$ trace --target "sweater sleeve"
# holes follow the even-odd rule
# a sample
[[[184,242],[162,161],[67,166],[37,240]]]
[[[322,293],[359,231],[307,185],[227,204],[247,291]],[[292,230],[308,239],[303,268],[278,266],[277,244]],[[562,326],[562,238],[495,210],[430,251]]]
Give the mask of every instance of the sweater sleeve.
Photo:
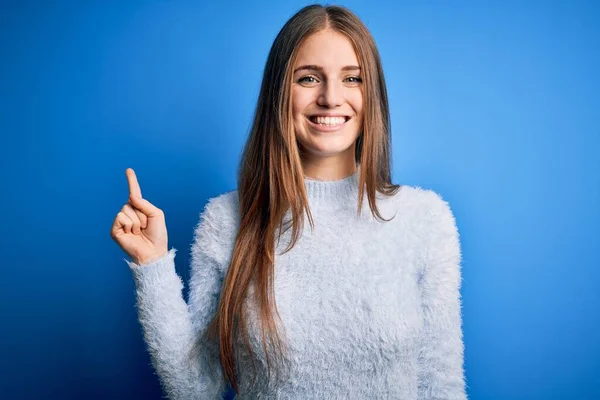
[[[464,348],[462,326],[460,289],[461,285],[461,253],[458,232],[454,216],[447,202],[433,191],[426,191],[429,201],[425,202],[428,206],[423,217],[425,224],[423,224],[425,245],[423,251],[423,268],[420,280],[422,290],[423,332],[418,361],[419,381],[418,379],[419,400],[465,400],[466,396],[463,360]]]
[[[152,363],[164,392],[169,399],[221,399],[226,388],[218,361],[211,357],[209,350],[204,342],[196,356],[190,358],[190,351],[208,325],[217,310],[223,273],[222,263],[218,261],[216,255],[223,244],[218,234],[221,227],[214,202],[209,201],[195,230],[194,240],[191,249],[191,263],[189,305],[182,296],[183,283],[175,269],[175,254],[177,250],[173,247],[163,258],[141,265],[125,260],[132,271],[136,289],[137,306],[139,319]]]

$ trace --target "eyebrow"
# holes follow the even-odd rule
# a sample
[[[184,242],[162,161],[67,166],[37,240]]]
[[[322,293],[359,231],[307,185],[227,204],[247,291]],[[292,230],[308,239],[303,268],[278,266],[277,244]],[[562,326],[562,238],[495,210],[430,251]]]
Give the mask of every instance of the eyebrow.
[[[299,71],[302,70],[310,70],[323,71],[323,67],[316,65],[304,65],[299,67],[294,70],[294,74]],[[344,71],[349,71],[360,70],[360,67],[356,65],[348,65],[343,67],[341,70]]]

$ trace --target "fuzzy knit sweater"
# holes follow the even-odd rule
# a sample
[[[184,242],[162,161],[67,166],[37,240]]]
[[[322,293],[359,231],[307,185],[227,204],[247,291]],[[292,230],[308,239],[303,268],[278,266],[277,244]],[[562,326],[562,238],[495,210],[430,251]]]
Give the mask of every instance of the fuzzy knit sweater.
[[[377,202],[383,217],[392,221],[383,222],[374,218],[364,197],[362,215],[357,213],[359,167],[356,173],[341,180],[321,181],[304,178],[315,226],[312,231],[306,215],[302,236],[291,251],[281,254],[289,243],[291,229],[283,234],[276,250],[274,287],[276,304],[283,326],[277,323],[287,344],[287,372],[276,378],[266,378],[266,360],[262,347],[260,326],[254,302],[247,302],[249,317],[248,330],[258,362],[256,380],[251,380],[247,354],[239,350],[237,364],[240,392],[235,399],[442,399],[455,400],[466,399],[463,357],[464,352],[461,309],[461,255],[457,227],[449,205],[435,192],[404,184],[392,198],[377,194]],[[138,315],[151,360],[165,394],[171,399],[221,399],[227,388],[217,360],[217,369],[208,351],[190,361],[185,357],[216,312],[223,280],[229,265],[239,224],[238,191],[231,191],[210,199],[201,213],[192,244],[188,302],[182,296],[183,281],[175,270],[175,247],[159,259],[140,265],[127,260],[135,282]]]

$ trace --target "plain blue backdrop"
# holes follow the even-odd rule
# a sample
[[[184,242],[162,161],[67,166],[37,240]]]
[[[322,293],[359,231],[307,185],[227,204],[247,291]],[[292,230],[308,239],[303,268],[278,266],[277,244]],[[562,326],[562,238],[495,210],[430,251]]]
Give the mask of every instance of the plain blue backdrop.
[[[237,163],[249,129],[267,53],[276,34],[288,18],[308,2],[290,0],[234,3],[166,1],[74,2],[3,2],[0,9],[0,110],[2,201],[0,304],[2,308],[0,399],[159,399],[162,394],[138,325],[133,281],[122,251],[109,235],[112,220],[128,198],[125,168],[135,168],[145,197],[166,212],[170,246],[180,249],[175,262],[187,288],[189,253],[193,229],[208,198],[236,188]],[[461,235],[463,255],[463,308],[466,374],[470,399],[600,399],[600,234],[600,111],[600,7],[593,1],[486,2],[416,1],[346,1],[372,31],[380,50],[389,90],[393,137],[393,182],[437,190],[452,205]]]

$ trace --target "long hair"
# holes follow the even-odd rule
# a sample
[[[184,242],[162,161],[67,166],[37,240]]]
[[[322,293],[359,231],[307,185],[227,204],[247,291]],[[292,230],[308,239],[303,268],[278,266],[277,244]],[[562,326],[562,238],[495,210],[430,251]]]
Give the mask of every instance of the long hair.
[[[369,31],[356,15],[345,7],[332,5],[326,6],[316,4],[304,7],[289,19],[277,35],[268,55],[252,126],[240,161],[238,173],[238,187],[240,223],[231,259],[222,287],[217,312],[195,347],[207,338],[218,350],[223,375],[235,391],[239,393],[235,345],[236,340],[240,334],[253,360],[255,355],[249,341],[247,329],[247,313],[243,306],[250,284],[254,284],[254,301],[260,313],[260,326],[262,330],[262,343],[267,359],[267,371],[270,376],[272,366],[267,344],[271,344],[279,360],[284,359],[284,345],[275,324],[275,314],[281,320],[275,303],[273,287],[277,233],[281,234],[284,217],[289,212],[293,229],[290,243],[284,253],[293,248],[302,232],[305,212],[313,230],[314,226],[307,198],[300,150],[297,144],[293,126],[291,97],[292,71],[299,47],[308,36],[324,29],[330,29],[345,35],[352,43],[361,68],[364,111],[362,129],[356,141],[355,162],[360,165],[357,213],[361,212],[365,187],[371,212],[377,219],[387,221],[380,214],[376,204],[376,191],[389,196],[396,193],[400,186],[391,183],[390,170],[390,149],[391,143],[388,98],[380,57],[375,43]]]

